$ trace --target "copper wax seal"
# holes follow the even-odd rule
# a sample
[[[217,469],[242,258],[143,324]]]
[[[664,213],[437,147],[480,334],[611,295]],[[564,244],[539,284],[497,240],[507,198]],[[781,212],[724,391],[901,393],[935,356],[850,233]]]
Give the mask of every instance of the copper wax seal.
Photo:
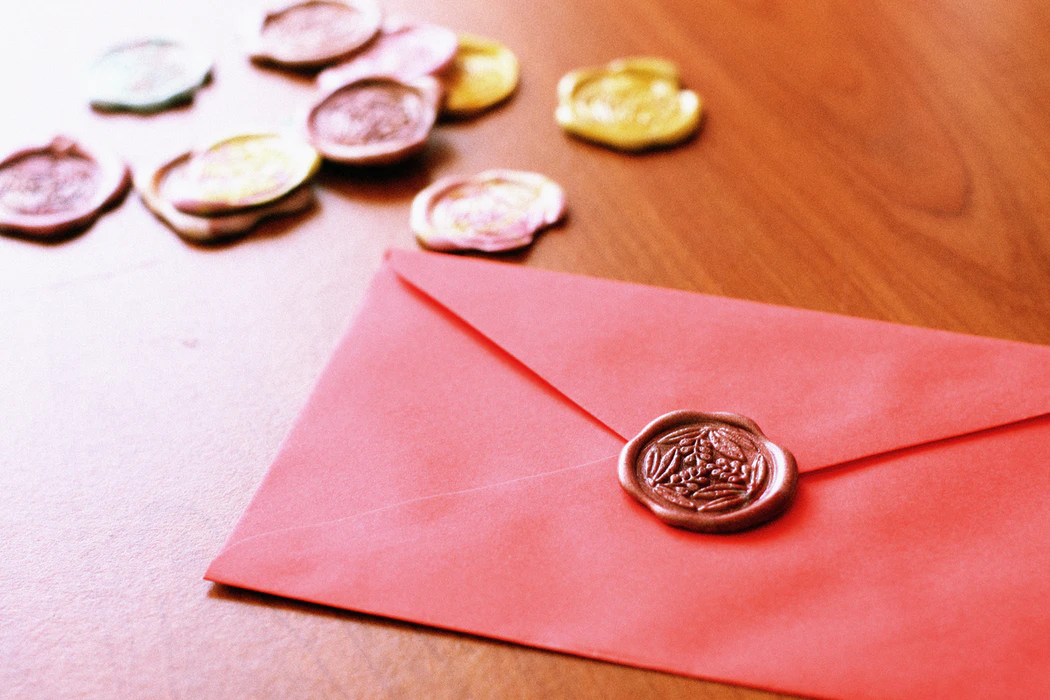
[[[666,414],[653,421],[622,449],[619,462],[619,478],[623,488],[665,522],[676,527],[707,533],[728,533],[755,527],[780,515],[791,502],[797,483],[797,470],[794,458],[788,451],[770,442],[752,420],[732,413],[706,413],[682,410]]]

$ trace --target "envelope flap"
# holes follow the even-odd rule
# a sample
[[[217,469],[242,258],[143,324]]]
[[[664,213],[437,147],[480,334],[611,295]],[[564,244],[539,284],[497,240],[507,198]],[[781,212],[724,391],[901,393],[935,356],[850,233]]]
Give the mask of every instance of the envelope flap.
[[[430,253],[390,251],[389,263],[400,277],[451,311],[627,440],[661,414],[681,408],[742,413],[754,419],[772,439],[793,451],[802,472],[1050,413],[1050,348],[836,315]]]

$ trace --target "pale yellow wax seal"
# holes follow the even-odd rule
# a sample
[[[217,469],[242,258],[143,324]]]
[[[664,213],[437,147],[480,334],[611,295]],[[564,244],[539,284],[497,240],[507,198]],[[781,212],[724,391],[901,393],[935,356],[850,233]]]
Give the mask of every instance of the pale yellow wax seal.
[[[231,238],[248,232],[267,219],[286,216],[301,212],[313,206],[315,199],[312,185],[305,183],[276,200],[245,210],[205,216],[185,213],[176,208],[167,198],[170,192],[182,190],[181,180],[186,177],[186,169],[194,153],[184,153],[159,167],[144,177],[136,178],[136,187],[145,206],[184,239],[200,243],[214,242]]]
[[[276,201],[304,184],[317,172],[321,162],[320,154],[303,140],[274,133],[249,133],[226,138],[194,153],[186,164],[184,177],[180,178],[179,187],[172,187],[166,198],[179,210],[187,214],[209,216],[247,210]]]
[[[512,51],[496,41],[467,34],[460,34],[458,48],[452,63],[442,76],[442,81],[447,91],[441,112],[446,116],[459,117],[474,115],[507,99],[517,87],[520,73],[519,62]]]
[[[606,66],[574,70],[564,76],[558,83],[558,105],[555,115],[557,123],[570,134],[621,150],[634,151],[680,143],[690,137],[698,128],[701,117],[701,99],[694,91],[680,89],[678,68],[671,62],[660,58],[641,57],[615,60]]]

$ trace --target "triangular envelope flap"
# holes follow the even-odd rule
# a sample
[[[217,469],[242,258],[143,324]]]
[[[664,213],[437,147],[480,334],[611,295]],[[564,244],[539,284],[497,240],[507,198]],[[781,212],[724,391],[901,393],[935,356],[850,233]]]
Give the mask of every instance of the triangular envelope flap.
[[[396,273],[478,330],[623,437],[630,438],[657,416],[681,408],[741,413],[754,419],[769,437],[794,452],[802,472],[1050,413],[1050,348],[836,315],[430,253],[391,251],[389,261]]]
[[[359,310],[227,545],[259,534],[312,523],[322,523],[434,494],[473,488],[602,458],[619,450],[618,438],[512,357],[495,351],[490,342],[426,295],[403,283],[390,268],[377,273]],[[500,448],[513,443],[515,450]]]

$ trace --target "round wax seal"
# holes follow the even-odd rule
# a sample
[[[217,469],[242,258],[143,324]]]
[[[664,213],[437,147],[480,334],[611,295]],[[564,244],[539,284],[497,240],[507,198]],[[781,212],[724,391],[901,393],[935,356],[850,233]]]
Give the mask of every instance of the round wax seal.
[[[614,61],[604,67],[575,70],[565,75],[558,83],[558,105],[555,115],[557,123],[569,133],[588,140],[622,150],[633,151],[679,143],[694,134],[700,124],[701,100],[695,92],[679,89],[678,69],[672,62],[653,58],[634,58]]]
[[[565,213],[565,193],[557,183],[540,174],[509,170],[489,170],[468,179],[442,178],[415,196],[411,210],[411,227],[422,246],[435,250],[475,250],[495,252],[517,249],[530,244],[536,232],[558,221]]]
[[[201,52],[176,42],[164,39],[145,39],[120,45],[108,51],[90,67],[87,80],[91,105],[100,110],[122,110],[147,113],[159,111],[174,105],[191,101],[196,90],[208,81],[212,67],[211,59]]]
[[[322,96],[310,110],[306,118],[305,131],[310,142],[327,160],[356,165],[374,165],[395,163],[423,149],[436,119],[441,93],[438,81],[425,76],[406,81],[384,76],[373,76],[354,80]]]
[[[767,439],[756,424],[748,418],[730,413],[703,413],[683,410],[667,414],[652,422],[623,448],[619,461],[619,478],[623,488],[665,522],[673,526],[706,533],[727,533],[754,527],[776,517],[787,508],[794,494],[797,481],[797,470],[793,456]]]
[[[217,142],[194,154],[186,165],[184,175],[167,190],[167,198],[178,210],[190,214],[207,216],[245,210],[276,201],[302,185],[314,175],[320,166],[320,156],[310,145],[298,139],[271,133],[237,135]]]
[[[209,216],[199,216],[179,211],[165,196],[167,191],[184,189],[182,181],[186,176],[187,165],[194,154],[186,153],[161,166],[145,178],[137,179],[136,187],[144,204],[158,217],[183,238],[197,242],[216,241],[247,233],[266,219],[294,214],[310,208],[314,202],[313,188],[308,184],[304,184],[274,202],[245,211]]]
[[[399,17],[386,18],[378,36],[366,47],[356,54],[347,62],[320,72],[317,81],[322,90],[331,90],[359,78],[373,76],[390,76],[408,80],[438,72],[447,67],[455,57],[458,41],[456,35],[451,30],[435,25]]]
[[[251,56],[253,60],[298,69],[320,68],[343,60],[373,39],[380,29],[382,14],[378,6],[368,0],[303,0],[266,13],[259,24]]]
[[[114,157],[90,150],[68,137],[60,136],[44,146],[18,150],[0,161],[0,230],[13,234],[44,239],[53,238],[88,226],[109,206],[115,203],[126,191],[130,183],[130,175],[126,165]]]
[[[447,90],[441,114],[454,117],[464,117],[473,115],[501,102],[510,96],[517,87],[520,72],[518,59],[508,48],[492,40],[461,33],[459,37],[459,46],[452,64],[441,77]]]

